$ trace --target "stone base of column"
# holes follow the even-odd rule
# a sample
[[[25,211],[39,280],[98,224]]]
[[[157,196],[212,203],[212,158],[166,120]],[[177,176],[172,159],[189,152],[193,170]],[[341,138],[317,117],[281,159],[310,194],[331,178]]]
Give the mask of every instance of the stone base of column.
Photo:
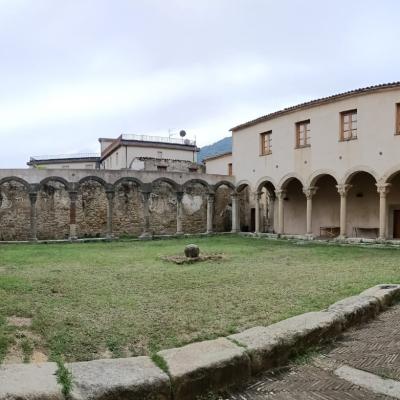
[[[76,240],[78,239],[76,231],[76,225],[74,224],[70,224],[70,227],[69,240]]]
[[[345,241],[347,238],[348,237],[344,235],[340,235],[336,237],[335,240],[336,241]]]
[[[387,239],[384,235],[383,237],[379,237],[377,238],[377,242],[382,243],[386,242],[387,240]]]
[[[316,236],[314,234],[310,233],[309,233],[305,235],[306,239],[309,240],[314,240]]]
[[[240,233],[240,229],[235,229],[235,228],[231,230],[231,233]]]
[[[178,230],[175,234],[175,236],[183,236],[184,234],[184,232],[183,231],[179,231],[178,233]]]
[[[150,240],[154,237],[153,236],[151,233],[147,232],[143,232],[139,237],[139,239],[144,240]]]

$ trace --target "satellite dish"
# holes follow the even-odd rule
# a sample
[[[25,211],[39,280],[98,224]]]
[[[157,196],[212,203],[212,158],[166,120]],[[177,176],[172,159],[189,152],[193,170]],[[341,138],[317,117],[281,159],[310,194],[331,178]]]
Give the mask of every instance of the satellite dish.
[[[181,130],[179,134],[180,134],[181,137],[185,137],[186,135],[186,131],[185,130]]]

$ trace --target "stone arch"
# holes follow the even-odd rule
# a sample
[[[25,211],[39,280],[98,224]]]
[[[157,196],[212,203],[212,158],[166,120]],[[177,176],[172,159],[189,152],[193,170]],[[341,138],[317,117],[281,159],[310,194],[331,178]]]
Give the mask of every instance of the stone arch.
[[[276,197],[275,193],[276,187],[272,179],[268,177],[264,177],[258,181],[256,188],[256,196],[258,196],[259,216],[259,232],[266,232],[273,233],[275,230],[275,221],[277,220],[277,216]]]
[[[78,192],[76,206],[76,215],[77,233],[78,237],[102,237],[106,236],[107,230],[107,222],[108,202],[106,192],[106,190],[109,186],[104,180],[96,176],[87,176],[78,181]]]
[[[129,182],[136,185],[139,189],[142,189],[143,187],[143,182],[138,179],[134,177],[124,177],[119,179],[118,179],[112,186],[115,191],[120,184],[124,183],[128,183]]]
[[[306,186],[304,181],[302,177],[299,175],[295,173],[288,173],[290,174],[286,174],[280,181],[277,187],[283,190],[286,189],[287,185],[293,180],[295,179],[299,181],[304,189]]]
[[[35,187],[19,177],[10,176],[0,180],[0,240],[29,240],[31,235],[30,229],[31,217],[31,206],[29,194]]]
[[[205,181],[197,178],[186,181],[182,186],[184,192],[188,186],[196,184],[202,185],[207,191],[207,193],[210,193],[211,191],[210,185]]]
[[[346,232],[346,236],[353,236],[371,238],[377,238],[379,234],[379,196],[377,190],[377,175],[369,168],[361,168],[363,169],[351,170],[345,175],[344,182],[350,185],[347,195],[347,209]]]
[[[151,183],[152,188],[161,182],[163,182],[168,184],[176,191],[174,192],[179,192],[180,190],[180,185],[178,184],[173,180],[169,178],[165,177],[161,177],[156,179]]]
[[[228,181],[222,180],[224,181],[219,181],[219,182],[212,186],[212,189],[215,193],[221,186],[225,186],[227,187],[233,191],[236,189],[234,184]]]
[[[253,191],[251,183],[247,180],[240,180],[236,185],[236,191],[237,193],[241,192],[244,188],[248,187],[251,192]]]
[[[85,177],[79,180],[78,184],[79,188],[84,184],[89,181],[94,181],[98,183],[104,187],[105,189],[108,185],[107,182],[101,178],[96,176],[85,176]]]
[[[346,172],[342,179],[341,178],[341,183],[346,184],[350,183],[351,179],[357,174],[362,172],[371,175],[375,180],[377,183],[379,180],[379,176],[376,172],[376,171],[371,168],[367,166],[359,166],[352,168]]]
[[[390,183],[393,178],[400,173],[400,165],[396,165],[398,166],[393,167],[387,171],[385,173],[381,179],[379,180],[383,183]]]
[[[143,188],[143,184],[140,180],[133,177],[123,177],[115,182],[112,186],[114,191],[113,224],[113,233],[118,236],[139,236],[142,232],[142,228],[144,224],[144,208],[141,190]]]
[[[177,197],[177,193],[181,191],[181,187],[173,180],[165,177],[161,177],[154,180],[151,184],[151,191],[149,199],[149,210],[150,228],[152,232],[157,235],[171,235],[176,233]]]
[[[71,186],[69,182],[65,179],[61,177],[53,176],[49,176],[51,177],[44,178],[39,184],[39,190],[45,185],[49,182],[54,181],[54,182],[58,182],[64,186],[64,188],[68,190],[70,187]]]
[[[281,189],[285,191],[283,199],[283,233],[291,235],[303,235],[306,231],[306,197],[303,191],[304,189],[304,183],[298,175],[294,174],[289,174],[281,180],[280,185]]]
[[[274,188],[274,191],[276,187],[277,187],[274,181],[271,177],[267,176],[262,177],[264,178],[259,179],[256,185],[256,192],[260,192],[264,186],[265,187],[267,183],[271,184]]]
[[[320,169],[322,170],[318,170],[311,174],[307,181],[307,186],[305,187],[311,187],[315,186],[317,181],[322,177],[325,176],[329,176],[333,178],[335,180],[336,184],[339,184],[339,181],[334,171],[326,169]]]
[[[65,179],[55,176],[43,179],[38,186],[38,194],[36,203],[37,217],[37,238],[42,240],[51,239],[65,239],[69,237],[70,229],[69,225],[70,209],[69,184]]]
[[[185,182],[182,186],[183,191],[182,204],[182,222],[183,232],[188,233],[197,233],[206,232],[207,228],[207,204],[208,196],[212,191],[208,183],[201,179],[192,179]]]
[[[30,192],[32,188],[32,185],[28,183],[28,182],[21,178],[13,176],[9,176],[11,177],[7,177],[0,179],[0,186],[6,183],[13,182],[11,181],[17,182],[23,185],[28,193],[29,192]]]

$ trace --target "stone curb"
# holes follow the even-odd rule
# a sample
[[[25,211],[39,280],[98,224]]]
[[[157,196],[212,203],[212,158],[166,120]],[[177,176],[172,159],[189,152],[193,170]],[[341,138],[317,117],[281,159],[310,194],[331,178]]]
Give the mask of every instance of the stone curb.
[[[99,360],[66,364],[67,369],[71,372],[73,387],[69,399],[74,400],[106,400],[125,399],[166,400],[188,400],[211,391],[216,391],[245,382],[252,374],[284,364],[293,355],[314,345],[320,344],[338,336],[346,328],[371,318],[400,298],[400,285],[382,284],[363,291],[360,295],[346,298],[333,304],[326,310],[302,314],[265,327],[260,326],[223,338],[190,344],[182,347],[160,351],[157,355],[158,359],[165,362],[167,373],[163,371],[148,357]],[[0,400],[64,400],[61,387],[57,382],[56,375],[57,367],[55,363],[21,364],[0,366]]]

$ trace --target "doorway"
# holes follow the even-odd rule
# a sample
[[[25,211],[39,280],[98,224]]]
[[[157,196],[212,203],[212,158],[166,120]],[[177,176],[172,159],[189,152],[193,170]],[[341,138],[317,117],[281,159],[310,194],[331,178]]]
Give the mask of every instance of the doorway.
[[[400,239],[400,209],[397,209],[393,210],[393,238],[396,239]]]

